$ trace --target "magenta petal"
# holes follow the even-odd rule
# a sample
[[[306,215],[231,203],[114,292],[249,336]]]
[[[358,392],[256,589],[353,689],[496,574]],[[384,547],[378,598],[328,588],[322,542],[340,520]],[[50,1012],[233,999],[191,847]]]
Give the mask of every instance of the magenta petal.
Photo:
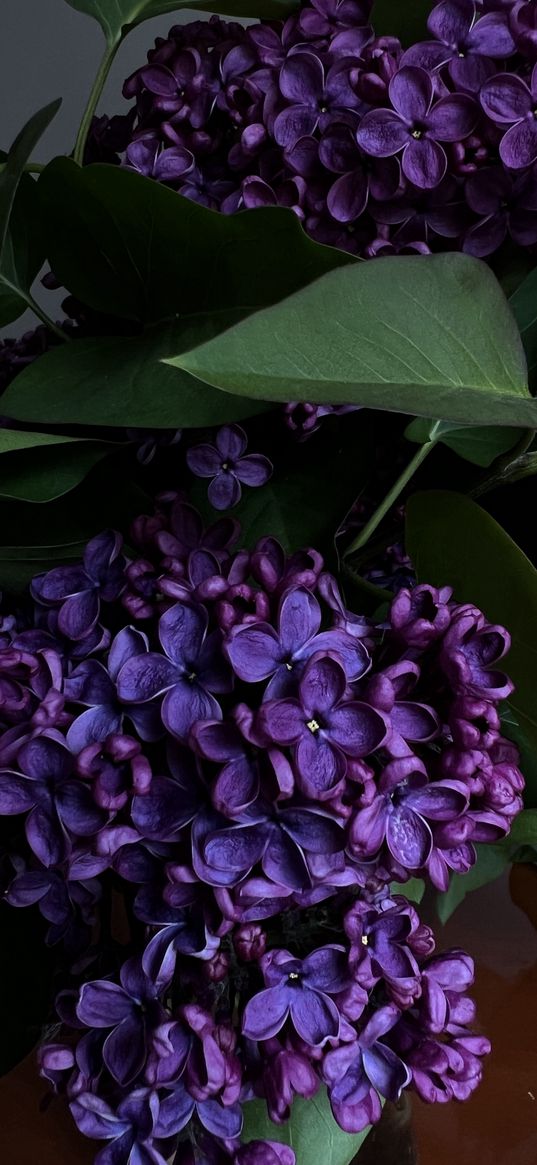
[[[395,113],[385,108],[367,113],[362,120],[357,132],[357,140],[359,145],[367,154],[377,157],[389,157],[395,154],[407,144],[409,139],[409,132],[405,122]]]
[[[500,156],[505,165],[514,170],[523,169],[533,164],[537,158],[537,118],[523,118],[518,124],[511,127],[503,137],[499,148]]]
[[[492,120],[501,124],[507,124],[517,122],[531,112],[533,107],[533,98],[528,86],[517,76],[513,74],[498,74],[485,83],[481,90],[480,97],[481,104],[485,112]]]
[[[391,79],[389,87],[389,94],[392,104],[399,115],[408,123],[422,122],[426,119],[431,103],[433,95],[433,82],[427,71],[421,68],[412,66],[403,66]]]
[[[388,816],[386,834],[386,838],[390,851],[397,862],[408,869],[417,869],[422,867],[426,864],[432,848],[432,837],[431,832],[425,821],[410,809],[403,806],[394,807]]]
[[[265,1040],[273,1037],[280,1031],[287,1018],[289,1011],[288,995],[278,987],[271,987],[254,996],[248,1003],[245,1009],[242,1027],[243,1035],[247,1038],[255,1040]]]
[[[298,1035],[308,1044],[312,1046],[321,1046],[330,1038],[337,1038],[340,1026],[340,1018],[338,1010],[335,1004],[328,996],[314,990],[299,990],[291,994],[291,1001],[290,1008],[291,1018]]]
[[[440,183],[447,169],[447,160],[445,152],[438,143],[429,138],[424,137],[418,140],[411,139],[404,152],[402,160],[402,169],[405,176],[418,187],[424,189],[432,189]]]

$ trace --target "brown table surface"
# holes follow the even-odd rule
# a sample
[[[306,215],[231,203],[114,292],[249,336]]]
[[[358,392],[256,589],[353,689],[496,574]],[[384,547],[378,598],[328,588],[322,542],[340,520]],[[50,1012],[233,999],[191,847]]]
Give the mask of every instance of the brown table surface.
[[[480,1027],[493,1040],[493,1053],[487,1062],[483,1084],[469,1103],[427,1106],[414,1100],[414,1122],[420,1165],[537,1165],[537,867],[518,866],[507,876],[469,896],[444,929],[437,924],[438,948],[459,945],[470,951],[478,961],[475,994],[478,1001]],[[40,1113],[38,1107],[43,1091],[31,1057],[0,1082],[0,1165],[90,1165],[97,1147],[78,1135],[62,1102],[54,1102],[45,1114]]]

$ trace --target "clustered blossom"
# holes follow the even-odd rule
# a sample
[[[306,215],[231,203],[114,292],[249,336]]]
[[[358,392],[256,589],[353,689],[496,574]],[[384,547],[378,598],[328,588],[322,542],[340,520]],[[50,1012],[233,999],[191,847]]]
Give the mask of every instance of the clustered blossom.
[[[370,23],[372,0],[311,0],[284,21],[263,22],[246,27],[216,18],[176,27],[148,53],[148,62],[126,80],[123,94],[137,102],[127,115],[130,139],[122,164],[168,185],[190,199],[228,214],[244,209],[279,205],[293,209],[312,238],[369,259],[388,254],[459,249],[482,258],[495,252],[507,236],[524,248],[537,244],[537,22],[534,0],[443,0],[431,8],[424,40],[403,50],[397,38],[377,35]],[[314,413],[305,430],[316,427]]]
[[[55,1040],[40,1049],[41,1072],[68,1098],[79,1130],[101,1142],[97,1165],[162,1165],[176,1151],[178,1165],[294,1165],[294,1152],[276,1141],[242,1143],[243,1108],[253,1098],[263,1099],[275,1124],[288,1121],[295,1096],[311,1097],[324,1086],[340,1128],[355,1133],[380,1117],[382,1098],[395,1099],[409,1086],[428,1102],[466,1098],[478,1084],[489,1041],[471,1030],[473,961],[459,949],[437,954],[433,936],[410,902],[389,887],[419,874],[444,889],[451,871],[465,873],[475,860],[474,842],[496,842],[507,834],[522,801],[517,749],[502,736],[499,707],[513,688],[502,668],[510,637],[473,606],[454,603],[449,588],[401,588],[380,626],[348,611],[336,583],[313,548],[287,557],[274,538],[264,537],[251,549],[237,549],[238,524],[226,516],[207,529],[183,496],[164,495],[155,512],[134,522],[127,554],[118,534],[108,531],[92,540],[78,566],[61,566],[35,579],[26,606],[2,620],[0,653],[0,814],[13,819],[13,839],[2,861],[3,892],[12,907],[37,905],[50,927],[49,942],[64,944],[64,975]],[[124,921],[113,924],[120,903]]]

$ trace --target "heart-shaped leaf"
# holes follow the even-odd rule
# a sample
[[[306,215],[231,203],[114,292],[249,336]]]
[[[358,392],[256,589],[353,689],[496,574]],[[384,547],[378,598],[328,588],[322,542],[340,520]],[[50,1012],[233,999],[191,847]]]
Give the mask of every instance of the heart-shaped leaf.
[[[514,681],[515,689],[509,702],[531,750],[535,755],[537,747],[537,571],[529,560],[492,517],[468,497],[452,492],[436,490],[414,494],[409,500],[406,509],[406,544],[419,580],[437,585],[452,585],[456,600],[476,604],[491,621],[504,625],[512,637],[512,647],[506,661],[506,669]],[[526,771],[526,805],[537,805],[537,789],[529,781]],[[510,736],[509,724],[504,724],[505,735]]]
[[[48,425],[79,424],[94,426],[157,428],[200,427],[241,420],[266,410],[267,404],[223,393],[162,362],[180,346],[189,346],[197,335],[212,335],[229,317],[222,315],[213,317],[193,317],[191,321],[173,321],[147,329],[141,336],[79,340],[51,350],[21,372],[8,387],[2,398],[2,413],[19,420]]]
[[[264,400],[304,400],[338,404],[351,402],[374,408],[436,417],[464,424],[482,424],[483,417],[500,426],[537,427],[537,404],[528,393],[525,361],[516,324],[496,279],[484,264],[466,255],[453,253],[422,257],[391,257],[330,272],[282,302],[258,312],[202,346],[177,356],[171,363],[226,391]]]
[[[244,1105],[244,1126],[241,1140],[245,1142],[252,1140],[270,1140],[291,1146],[295,1152],[297,1165],[309,1165],[317,1162],[321,1165],[350,1165],[371,1130],[369,1126],[360,1134],[349,1134],[340,1129],[332,1114],[326,1090],[322,1087],[315,1096],[307,1100],[298,1097],[294,1100],[290,1120],[287,1124],[277,1125],[270,1120],[265,1101],[255,1100]]]
[[[99,22],[110,46],[116,46],[131,28],[151,18],[185,9],[207,11],[237,17],[256,17],[260,19],[275,19],[284,16],[297,5],[283,0],[182,0],[112,0],[66,0],[71,7],[92,17]]]
[[[56,276],[73,295],[100,312],[149,323],[180,315],[240,308],[243,314],[278,301],[331,269],[356,262],[342,251],[322,246],[307,237],[293,212],[282,208],[267,208],[227,216],[199,205],[151,179],[117,166],[98,164],[81,168],[67,158],[58,158],[43,171],[38,185],[47,227],[48,258]]]
[[[511,296],[509,301],[518,325],[527,358],[530,388],[535,391],[537,372],[537,268],[534,269],[520,284]]]
[[[434,441],[445,445],[467,461],[482,467],[488,467],[502,454],[513,448],[520,438],[520,431],[516,429],[495,427],[468,427],[457,425],[451,422],[439,422],[417,418],[405,429],[405,438],[422,445]]]

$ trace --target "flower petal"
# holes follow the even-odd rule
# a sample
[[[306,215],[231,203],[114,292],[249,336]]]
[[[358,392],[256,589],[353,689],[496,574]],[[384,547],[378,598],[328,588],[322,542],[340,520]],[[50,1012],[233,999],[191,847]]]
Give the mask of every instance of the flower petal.
[[[421,68],[413,66],[403,66],[392,78],[389,85],[389,96],[396,112],[409,124],[425,121],[430,107],[433,95],[433,85],[432,80],[428,72]]]
[[[417,869],[422,867],[426,864],[432,848],[432,834],[426,823],[419,815],[403,805],[394,808],[388,816],[386,831],[386,838],[389,849],[396,861],[401,865],[409,869]]]
[[[222,462],[222,458],[218,450],[213,446],[209,444],[201,444],[187,449],[186,458],[189,469],[197,476],[204,478],[211,478],[217,475],[220,471]]]
[[[279,82],[282,95],[295,104],[316,106],[318,99],[322,96],[324,85],[324,70],[320,59],[314,53],[304,52],[297,52],[286,58],[280,72]]]
[[[326,995],[320,992],[303,988],[290,992],[290,1011],[292,1021],[299,1036],[308,1044],[314,1047],[321,1046],[330,1038],[337,1038],[340,1027],[340,1015],[334,1002]]]
[[[132,1083],[144,1067],[146,1056],[144,1028],[141,1015],[131,1014],[120,1023],[110,1034],[105,1041],[103,1048],[103,1060],[111,1074],[119,1084],[124,1086]]]
[[[521,78],[513,74],[499,74],[485,82],[480,93],[480,102],[485,112],[491,119],[499,124],[505,124],[514,123],[522,119],[533,110],[533,101],[531,93],[528,87]]]
[[[218,511],[224,511],[234,506],[239,502],[241,495],[241,489],[239,481],[235,473],[229,470],[219,472],[210,483],[208,491],[208,499],[211,505]]]
[[[216,439],[216,444],[222,461],[236,461],[243,456],[247,447],[247,437],[245,432],[240,425],[226,425],[219,429]]]
[[[472,132],[477,122],[479,114],[479,108],[472,99],[462,94],[454,94],[441,99],[433,106],[428,117],[428,128],[433,137],[440,141],[454,142],[462,140]]]
[[[121,1022],[133,1013],[133,1001],[119,985],[107,980],[98,980],[84,984],[81,989],[79,1002],[77,1006],[77,1016],[84,1025],[91,1028],[105,1028],[114,1026]]]
[[[273,1037],[281,1030],[289,1013],[289,1004],[288,993],[279,987],[271,987],[255,995],[247,1004],[243,1015],[242,1030],[244,1036],[249,1039],[256,1040],[265,1040]]]
[[[159,636],[163,649],[170,660],[185,671],[190,672],[193,668],[199,655],[207,630],[208,617],[206,609],[202,606],[186,603],[176,603],[163,614],[159,622]]]
[[[524,169],[534,163],[537,159],[537,117],[525,118],[509,129],[502,139],[499,149],[500,156],[505,165],[514,170]]]
[[[378,109],[365,114],[359,126],[357,133],[357,140],[359,145],[365,153],[377,157],[389,157],[397,153],[409,142],[409,132],[405,123],[398,114],[386,109]]]
[[[241,680],[251,683],[256,683],[269,677],[276,669],[283,657],[283,650],[276,632],[269,624],[261,623],[252,625],[244,625],[233,628],[226,642],[226,651],[234,670]]]
[[[164,699],[162,707],[162,719],[165,726],[172,735],[180,740],[186,740],[191,729],[196,721],[221,717],[222,712],[217,700],[198,683],[180,678],[167,693]]]
[[[148,701],[168,690],[179,678],[178,668],[162,655],[153,652],[149,652],[141,656],[133,656],[123,666],[118,676],[117,685],[118,696],[120,700],[128,704],[141,703]]]
[[[422,189],[432,189],[440,183],[447,169],[447,159],[443,148],[435,141],[426,137],[418,139],[411,139],[404,152],[402,159],[402,169],[405,176],[418,187]]]

